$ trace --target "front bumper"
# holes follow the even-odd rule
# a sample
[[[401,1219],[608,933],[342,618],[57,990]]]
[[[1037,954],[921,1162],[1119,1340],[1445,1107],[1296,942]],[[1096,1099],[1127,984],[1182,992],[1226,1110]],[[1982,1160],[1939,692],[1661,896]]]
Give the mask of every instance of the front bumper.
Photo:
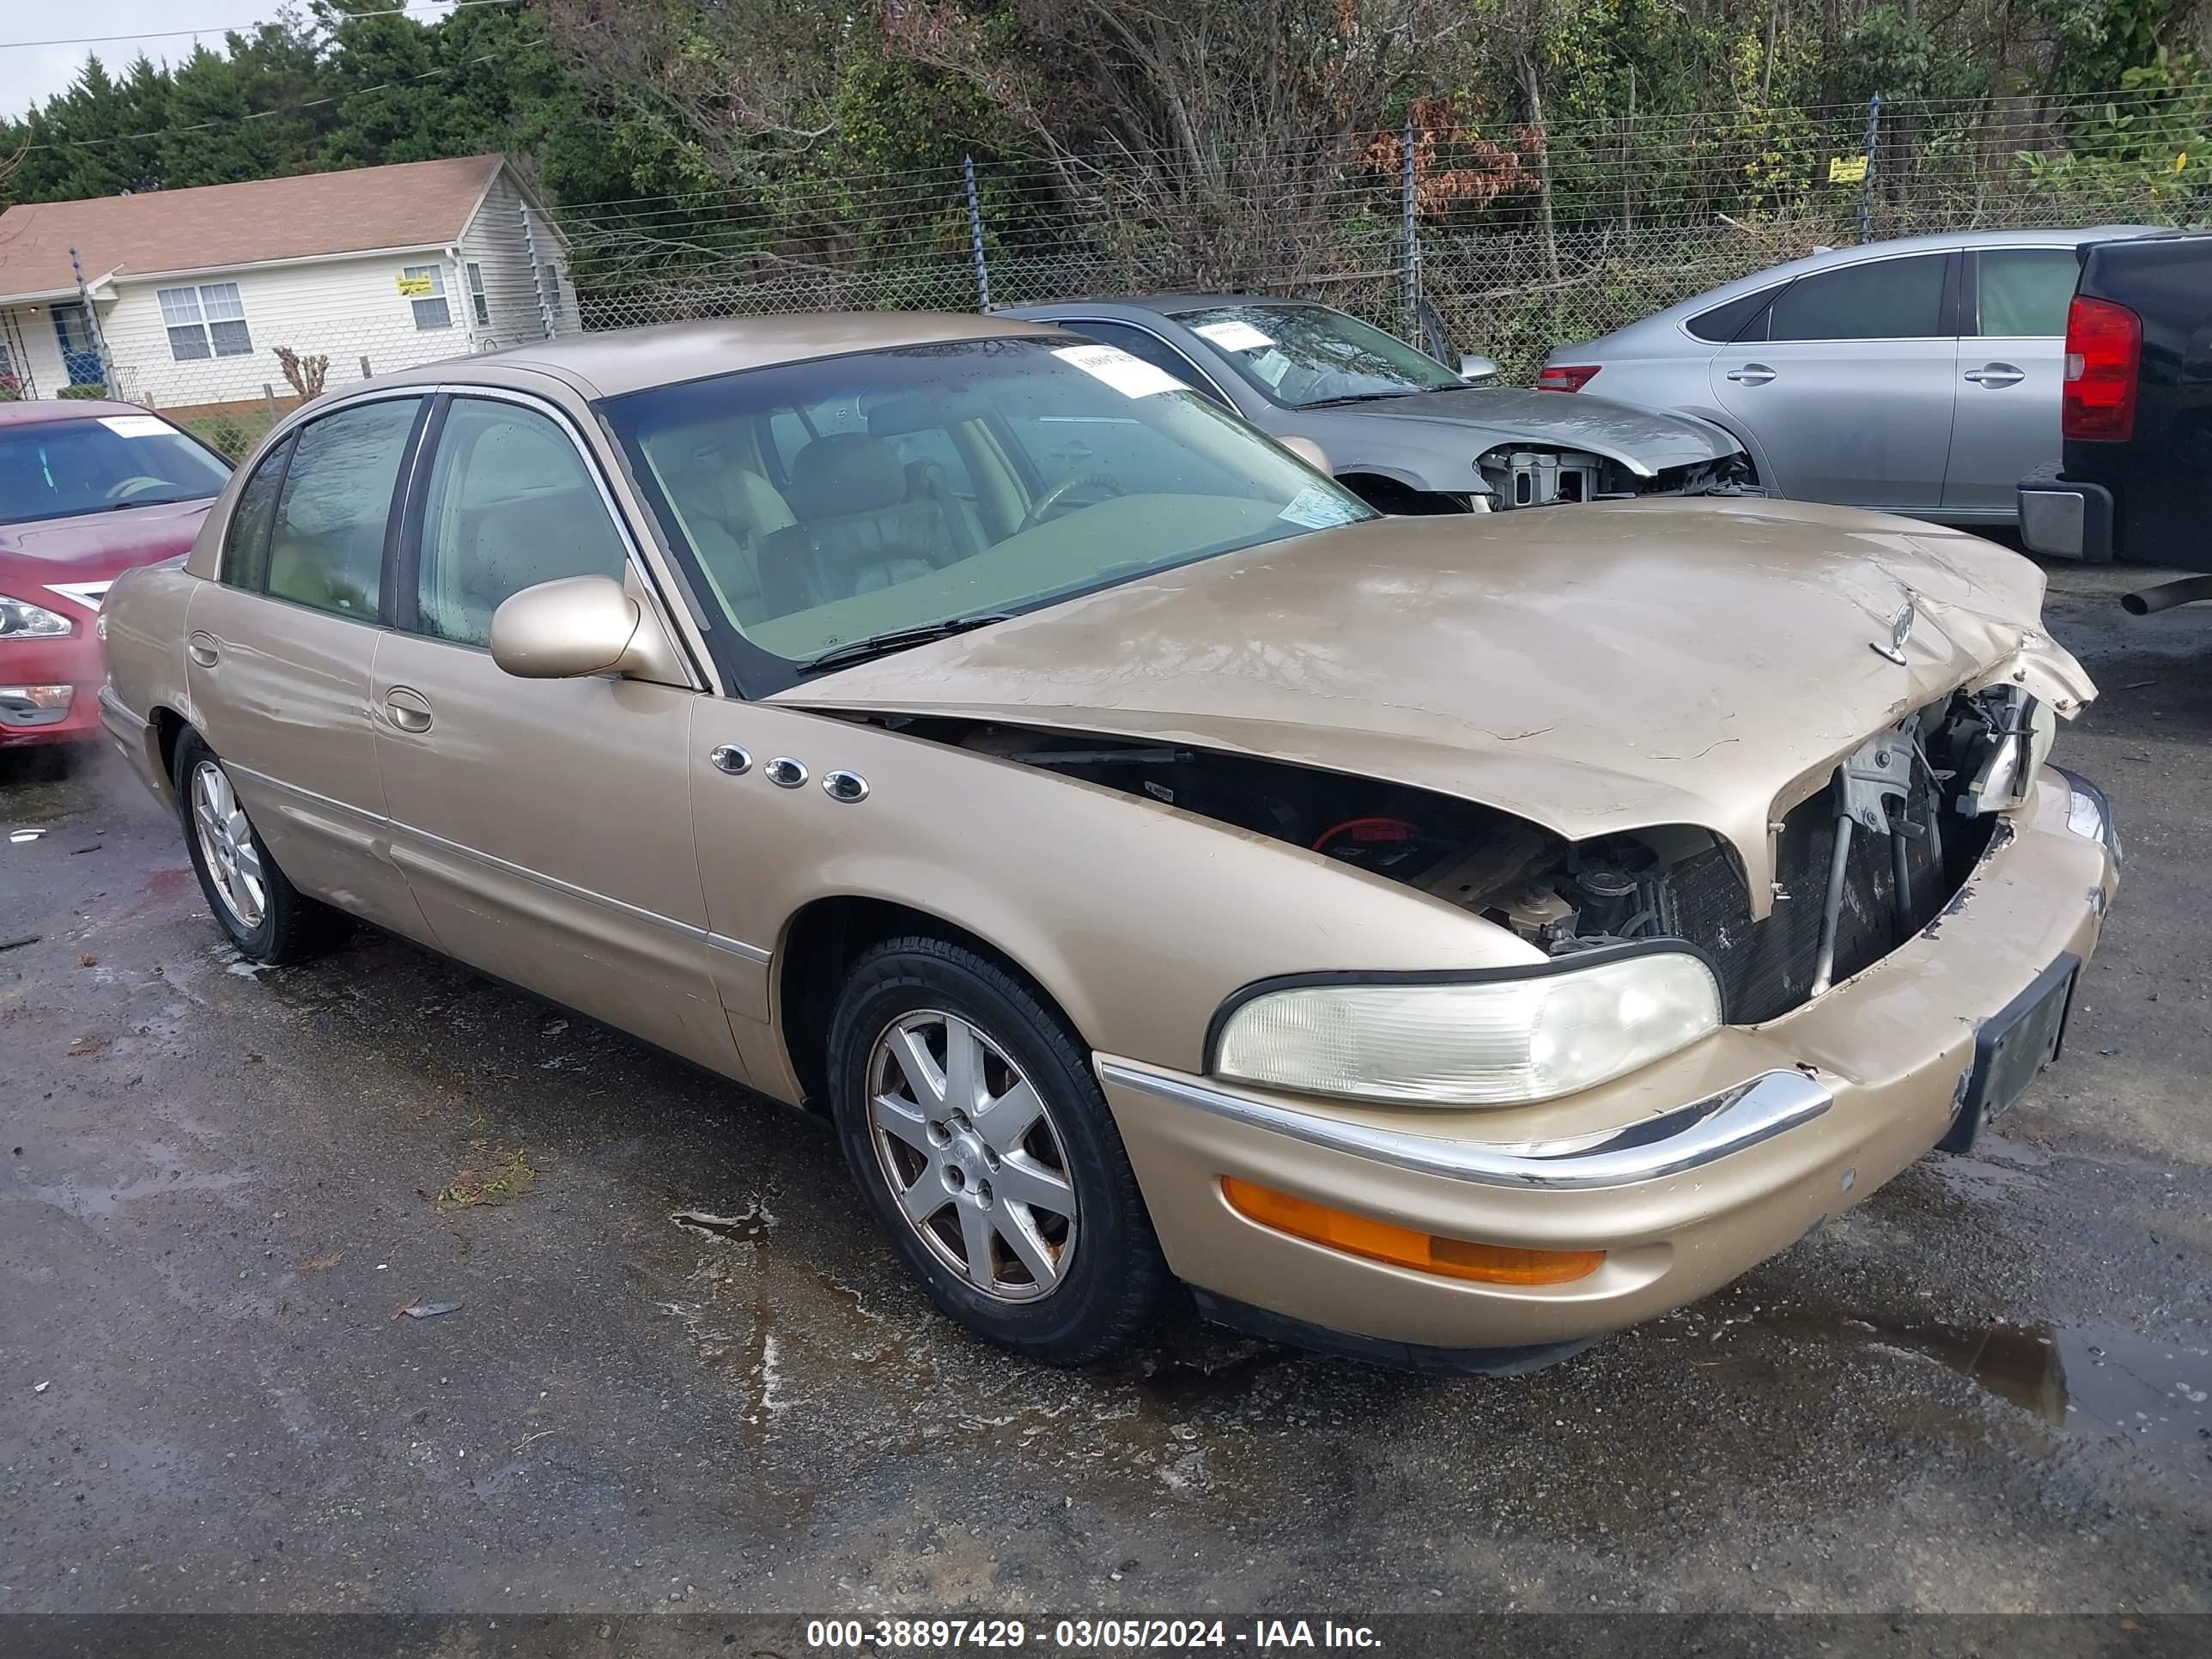
[[[1387,1357],[1458,1355],[1480,1370],[1483,1350],[1523,1355],[1578,1341],[1674,1309],[1723,1285],[1869,1194],[1947,1135],[1975,1054],[1975,1031],[2063,954],[2088,957],[2117,879],[2116,843],[2101,797],[2049,769],[1945,915],[1881,961],[1795,1012],[1760,1027],[1729,1027],[1667,1060],[1578,1097],[1500,1111],[1364,1108],[1256,1091],[1102,1054],[1097,1068],[1169,1262],[1208,1305],[1243,1323],[1315,1328],[1338,1347]],[[1606,1251],[1595,1273],[1565,1284],[1522,1286],[1462,1282],[1343,1253],[1264,1226],[1232,1209],[1221,1191],[1226,1176],[1433,1235],[1540,1249]]]
[[[13,638],[0,645],[0,748],[85,741],[97,738],[102,730],[96,697],[104,676],[98,646],[88,624],[80,624],[78,634],[50,639]],[[59,708],[40,706],[27,698],[7,695],[12,690],[65,686],[70,689],[66,705]]]

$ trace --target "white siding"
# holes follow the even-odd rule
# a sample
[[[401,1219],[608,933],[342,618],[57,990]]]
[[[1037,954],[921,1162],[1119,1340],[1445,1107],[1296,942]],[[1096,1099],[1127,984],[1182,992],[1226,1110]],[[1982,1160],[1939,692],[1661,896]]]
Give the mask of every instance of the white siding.
[[[496,178],[461,240],[463,266],[472,260],[483,267],[489,321],[477,329],[484,350],[543,339],[546,332],[540,308],[538,281],[531,266],[530,243],[534,241],[538,260],[554,268],[562,295],[554,316],[556,333],[573,333],[580,330],[572,285],[568,277],[565,254],[545,216],[533,210],[527,240],[521,210],[526,198],[504,168]]]
[[[362,380],[363,358],[374,374],[466,354],[471,349],[463,270],[441,252],[401,255],[353,256],[294,264],[198,274],[189,277],[118,279],[117,298],[101,307],[101,327],[116,370],[117,395],[169,408],[258,399],[266,384],[283,399],[291,395],[272,349],[281,345],[331,359],[326,385],[332,389]],[[253,349],[246,355],[179,360],[175,356],[158,297],[159,289],[236,283]],[[397,286],[404,267],[434,264],[442,270],[449,320],[442,329],[418,329],[410,301]]]

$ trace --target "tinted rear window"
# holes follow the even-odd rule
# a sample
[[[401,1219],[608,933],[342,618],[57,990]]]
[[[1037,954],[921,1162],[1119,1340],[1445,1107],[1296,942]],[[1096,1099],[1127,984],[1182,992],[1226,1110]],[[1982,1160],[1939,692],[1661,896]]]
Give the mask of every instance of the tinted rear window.
[[[1979,252],[1977,295],[1979,336],[1995,337],[2063,337],[2079,271],[2078,259],[2071,248],[1986,249]]]
[[[1878,260],[1802,276],[1776,299],[1769,316],[1768,339],[1778,342],[1936,337],[1939,334],[1948,254],[1937,253]]]
[[[1772,286],[1737,298],[1696,315],[1686,325],[1689,332],[1699,339],[1723,344],[1744,338],[1764,338],[1764,329],[1747,327],[1759,321],[1780,289]]]

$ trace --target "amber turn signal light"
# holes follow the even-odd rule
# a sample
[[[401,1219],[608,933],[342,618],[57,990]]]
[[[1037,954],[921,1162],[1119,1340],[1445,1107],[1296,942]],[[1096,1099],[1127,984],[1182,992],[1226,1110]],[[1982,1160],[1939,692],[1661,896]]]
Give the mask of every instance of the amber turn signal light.
[[[1537,1250],[1435,1236],[1340,1210],[1232,1177],[1222,1178],[1223,1193],[1232,1208],[1253,1221],[1339,1251],[1422,1272],[1465,1280],[1523,1286],[1568,1283],[1593,1274],[1605,1261],[1605,1252]]]

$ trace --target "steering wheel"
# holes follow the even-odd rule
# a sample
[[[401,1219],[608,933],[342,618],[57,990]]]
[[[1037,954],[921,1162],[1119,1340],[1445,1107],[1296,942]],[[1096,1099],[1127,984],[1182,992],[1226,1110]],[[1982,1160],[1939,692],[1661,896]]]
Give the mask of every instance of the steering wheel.
[[[1074,474],[1049,487],[1032,502],[1014,533],[1021,533],[1036,526],[1070,493],[1084,484],[1095,484],[1108,489],[1115,496],[1127,495],[1127,489],[1112,477],[1100,473]]]
[[[171,488],[172,481],[147,475],[135,475],[122,480],[107,489],[103,499],[110,502],[124,501],[149,488]]]

